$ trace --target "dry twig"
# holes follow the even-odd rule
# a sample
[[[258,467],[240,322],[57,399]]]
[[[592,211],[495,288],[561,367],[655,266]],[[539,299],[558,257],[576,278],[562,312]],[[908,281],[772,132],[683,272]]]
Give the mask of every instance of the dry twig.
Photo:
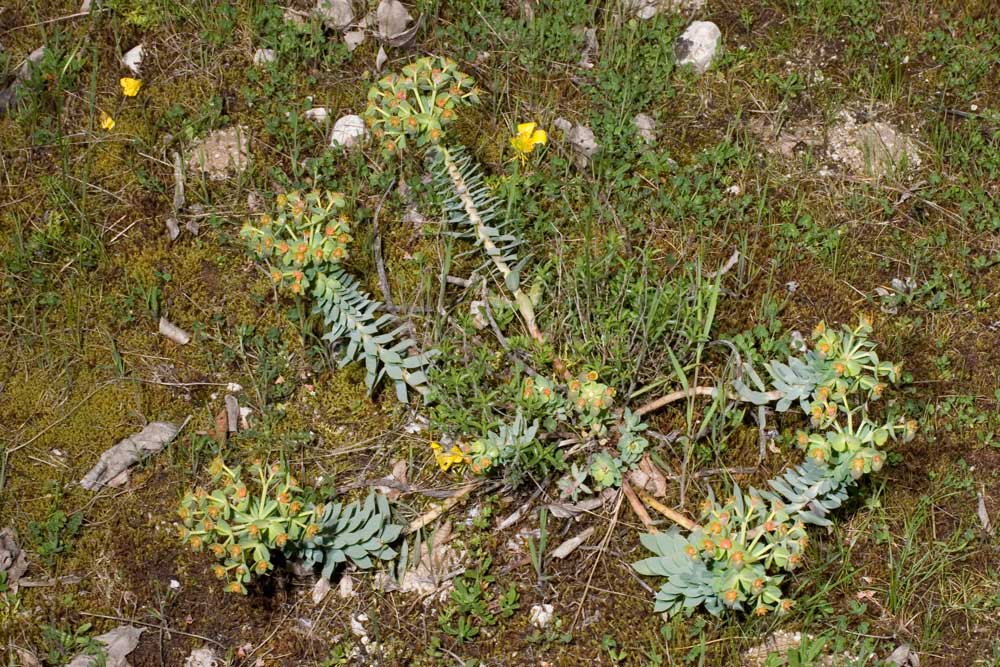
[[[471,483],[458,491],[452,497],[413,520],[409,525],[406,532],[411,533],[417,531],[438,518],[457,504],[474,489],[478,487],[480,483]]]
[[[697,524],[686,516],[662,504],[644,491],[640,490],[638,493],[644,503],[650,507],[689,531],[691,531],[697,528]]]
[[[622,489],[632,509],[640,520],[647,531],[653,533],[659,532],[654,526],[651,518],[643,505],[627,480],[622,480]]]

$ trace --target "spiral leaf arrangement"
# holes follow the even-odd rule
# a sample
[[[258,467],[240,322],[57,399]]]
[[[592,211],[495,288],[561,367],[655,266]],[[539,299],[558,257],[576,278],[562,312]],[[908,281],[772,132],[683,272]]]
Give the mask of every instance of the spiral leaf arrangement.
[[[525,260],[518,261],[515,250],[521,242],[506,230],[506,221],[498,218],[496,202],[484,185],[479,168],[461,146],[449,148],[442,145],[444,127],[456,120],[456,109],[479,102],[479,91],[471,77],[459,70],[456,63],[446,58],[431,55],[406,65],[399,74],[389,74],[370,88],[365,118],[376,140],[380,141],[384,155],[397,156],[411,146],[429,149],[434,188],[444,204],[450,223],[483,250],[490,265],[511,293],[531,336],[540,341],[544,340],[536,322],[534,308],[530,298],[520,287],[520,272]]]
[[[774,401],[779,412],[798,404],[817,432],[798,432],[796,442],[806,453],[806,461],[768,482],[770,490],[735,490],[730,498],[720,504],[711,495],[703,505],[700,523],[686,537],[675,528],[665,534],[643,535],[642,544],[656,555],[633,564],[638,573],[667,579],[656,594],[654,610],[671,613],[702,606],[716,616],[726,609],[750,611],[758,615],[788,612],[793,602],[781,596],[782,571],[791,571],[800,565],[807,542],[806,525],[830,525],[827,515],[846,501],[850,489],[861,476],[882,469],[887,454],[880,449],[890,440],[909,441],[915,434],[916,422],[898,420],[889,415],[877,420],[870,410],[888,386],[900,380],[900,366],[880,360],[869,337],[872,325],[863,319],[856,327],[830,331],[823,323],[813,333],[812,348],[784,363],[772,361],[765,366],[775,388],[770,392],[761,377],[749,365],[744,369],[755,389],[738,380],[733,388],[740,399],[760,405]]]
[[[207,550],[219,561],[212,569],[217,578],[225,581],[225,591],[246,594],[251,579],[274,569],[273,554],[280,552],[289,558],[301,558],[307,567],[322,565],[321,576],[330,579],[339,565],[349,561],[360,569],[371,569],[378,560],[390,560],[397,555],[390,545],[401,535],[402,526],[391,523],[390,509],[386,498],[372,491],[363,504],[357,501],[344,506],[340,503],[312,503],[293,475],[281,463],[266,465],[258,460],[250,465],[246,479],[240,467],[228,468],[220,457],[209,466],[216,488],[210,491],[199,488],[184,495],[177,513],[181,520],[180,539],[196,551]]]
[[[302,548],[304,563],[307,567],[322,565],[321,576],[329,579],[339,565],[350,561],[360,569],[370,569],[376,560],[388,561],[396,557],[397,553],[390,545],[400,536],[403,526],[391,523],[389,504],[385,497],[372,491],[363,503],[356,501],[344,506],[340,502],[316,506],[319,528],[314,535],[305,539]]]
[[[425,368],[429,360],[429,354],[408,354],[416,342],[402,336],[403,331],[393,315],[380,312],[382,305],[361,289],[357,280],[343,269],[342,262],[348,257],[348,246],[351,240],[350,221],[344,210],[347,202],[341,193],[311,191],[306,193],[294,192],[277,196],[275,213],[262,215],[257,224],[246,223],[241,233],[256,256],[270,265],[270,275],[275,284],[297,296],[312,296],[313,311],[322,316],[326,330],[324,339],[335,345],[343,344],[344,353],[339,363],[343,366],[354,361],[363,361],[366,368],[366,386],[371,393],[387,375],[392,381],[399,401],[408,402],[408,388],[423,395],[427,393]]]
[[[248,469],[249,481],[245,481],[240,467],[230,468],[218,457],[210,466],[216,488],[210,492],[200,487],[184,495],[177,513],[182,522],[179,538],[197,552],[206,548],[220,562],[212,567],[215,575],[226,582],[225,591],[246,594],[246,585],[256,575],[262,575],[273,569],[272,552],[291,549],[297,541],[318,533],[320,526],[318,521],[322,514],[307,504],[296,478],[281,464],[266,465],[257,460]]]

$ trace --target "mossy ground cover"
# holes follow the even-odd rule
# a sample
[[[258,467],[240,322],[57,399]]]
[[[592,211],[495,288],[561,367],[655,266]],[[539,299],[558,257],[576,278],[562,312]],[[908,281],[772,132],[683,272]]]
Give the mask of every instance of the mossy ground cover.
[[[687,300],[694,265],[710,275],[737,250],[741,259],[721,280],[712,339],[731,339],[750,358],[782,357],[794,332],[871,316],[882,357],[903,362],[908,381],[895,398],[921,428],[836,516],[831,530],[814,531],[805,566],[784,584],[796,604],[784,617],[656,617],[648,582],[633,572],[642,524],[619,499],[575,520],[548,518],[550,547],[593,524],[596,536],[565,560],[547,560],[541,583],[520,533],[539,527],[537,511],[501,532],[493,526],[523,504],[556,497],[554,479],[533,479],[519,488],[486,484],[447,514],[471,568],[492,560],[485,597],[497,621],[464,642],[444,629],[455,602],[377,589],[371,575],[353,575],[355,595],[312,603],[308,581],[281,569],[245,596],[223,595],[204,555],[190,552],[176,540],[175,510],[184,490],[205,482],[211,458],[283,457],[304,479],[333,481],[348,497],[404,460],[413,488],[453,491],[475,477],[466,469],[439,470],[429,444],[441,422],[483,429],[518,369],[496,338],[475,329],[467,295],[438,277],[469,274],[479,261],[442,232],[432,205],[411,216],[412,201],[429,201],[422,163],[386,163],[373,145],[347,153],[328,148],[329,126],[304,121],[303,110],[324,105],[334,114],[362,113],[379,46],[372,35],[352,53],[317,20],[286,22],[283,7],[266,3],[108,0],[83,17],[76,2],[7,2],[0,10],[0,70],[7,72],[43,43],[50,52],[25,89],[22,107],[0,117],[0,527],[14,526],[30,553],[32,586],[0,597],[0,639],[6,664],[19,664],[15,646],[46,656],[45,626],[68,631],[90,622],[97,634],[128,620],[148,627],[131,663],[180,666],[193,648],[208,644],[232,664],[733,665],[778,628],[818,636],[841,664],[874,664],[904,642],[920,653],[922,665],[1000,665],[997,538],[983,529],[977,505],[998,520],[998,325],[1000,132],[1000,24],[991,3],[857,0],[710,3],[695,17],[719,24],[724,51],[701,77],[675,64],[672,48],[688,19],[666,11],[647,21],[627,19],[614,2],[409,2],[423,23],[412,46],[388,50],[388,70],[428,53],[451,57],[483,87],[483,101],[460,118],[453,133],[485,167],[488,183],[532,252],[522,282],[540,289],[539,319],[551,336],[544,347],[531,345],[512,309],[497,308],[498,327],[539,366],[598,371],[628,393],[653,385],[635,404],[678,386],[665,346],[679,352],[690,341],[670,318]],[[439,347],[437,403],[404,407],[384,388],[369,397],[359,365],[338,368],[301,303],[277,293],[238,237],[242,223],[286,189],[315,187],[344,191],[351,203],[355,245],[349,265],[368,291],[382,296],[374,256],[376,214],[391,294],[423,345]],[[750,412],[705,415],[707,402],[676,403],[649,416],[656,431],[700,434],[686,453],[678,444],[653,444],[665,467],[690,477],[683,503],[674,482],[663,502],[691,514],[712,485],[761,483],[801,457],[790,445],[798,421],[771,417],[775,446],[758,462],[759,432]],[[831,166],[820,145],[802,141],[786,156],[772,146],[783,129],[809,123],[828,131],[844,108],[891,124],[916,140],[921,162],[876,177]],[[172,214],[173,158],[199,136],[237,123],[250,129],[249,169],[220,182],[189,173],[181,221],[199,223],[171,242],[163,221]],[[128,486],[94,495],[76,484],[104,449],[156,419],[178,421],[192,419],[168,449],[134,469]],[[250,428],[220,445],[208,435],[229,383],[241,384],[240,402],[253,409]],[[557,116],[591,127],[601,148],[583,170],[553,124]],[[84,519],[56,554],[28,537],[57,510]],[[550,130],[550,143],[523,164],[512,158],[509,139],[525,120]],[[121,97],[119,56],[140,41],[146,46],[138,97]],[[679,285],[675,307],[650,310],[644,278],[659,286]],[[409,521],[428,509],[429,498],[410,492],[393,505],[398,518]],[[192,343],[179,347],[156,332],[161,315],[191,331]],[[656,142],[645,145],[631,122],[639,112],[656,119]],[[556,619],[542,631],[530,626],[531,606],[552,603]],[[378,649],[364,650],[349,621],[360,612]],[[669,325],[656,346],[642,347],[646,321]],[[587,28],[597,29],[591,69],[579,65]],[[721,373],[726,357],[710,346],[702,373]],[[413,410],[431,416],[432,431],[412,432]],[[504,617],[500,597],[513,585],[518,608]],[[274,63],[254,65],[256,48],[274,48]],[[113,131],[100,128],[100,110],[116,119]]]

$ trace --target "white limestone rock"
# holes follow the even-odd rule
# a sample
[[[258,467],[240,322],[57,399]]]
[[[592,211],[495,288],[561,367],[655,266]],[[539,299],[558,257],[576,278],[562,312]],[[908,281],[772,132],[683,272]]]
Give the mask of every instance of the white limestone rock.
[[[675,55],[679,65],[692,65],[696,72],[703,73],[709,68],[716,54],[721,38],[721,33],[717,25],[712,22],[702,21],[694,21],[678,39],[675,45]]]
[[[633,122],[637,132],[646,144],[652,144],[656,142],[656,124],[654,119],[650,116],[641,112],[634,117]]]
[[[260,65],[273,62],[276,60],[276,52],[272,49],[257,49],[254,54],[253,59],[253,63],[256,65]]]
[[[354,20],[354,13],[351,0],[318,0],[315,9],[315,14],[320,17],[326,27],[333,30],[342,30],[347,28]]]
[[[351,148],[360,144],[367,138],[367,129],[364,121],[359,115],[344,115],[336,121],[332,130],[330,143],[331,147],[341,146],[345,148]]]
[[[688,14],[692,14],[702,9],[705,4],[705,0],[623,0],[623,7],[628,14],[642,20],[648,20],[662,12],[672,12]]]

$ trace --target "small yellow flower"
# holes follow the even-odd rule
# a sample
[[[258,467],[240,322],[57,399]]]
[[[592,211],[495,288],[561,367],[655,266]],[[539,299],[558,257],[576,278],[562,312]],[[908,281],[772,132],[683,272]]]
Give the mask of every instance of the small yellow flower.
[[[523,123],[518,125],[517,130],[517,135],[511,138],[510,143],[518,155],[523,159],[534,150],[535,146],[540,144],[543,145],[547,143],[547,134],[544,130],[536,129],[537,123]]]
[[[442,446],[436,442],[431,442],[430,445],[438,465],[442,471],[448,471],[452,465],[463,463],[465,459],[464,455],[461,450],[457,445],[453,445],[449,451],[444,452]]]
[[[100,120],[100,125],[102,129],[109,131],[113,130],[116,124],[114,119],[110,115],[103,111],[101,111],[99,116]]]
[[[128,77],[124,77],[120,79],[120,84],[124,96],[129,97],[135,97],[141,88],[142,84],[141,80]]]

